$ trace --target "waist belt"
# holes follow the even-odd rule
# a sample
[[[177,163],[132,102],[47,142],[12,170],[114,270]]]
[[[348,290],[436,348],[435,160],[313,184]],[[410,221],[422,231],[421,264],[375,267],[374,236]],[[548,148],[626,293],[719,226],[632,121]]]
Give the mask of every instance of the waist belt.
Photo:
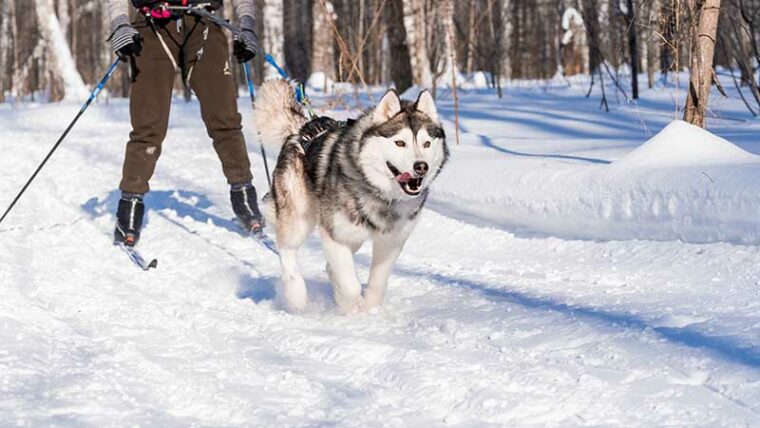
[[[159,20],[175,20],[181,18],[182,12],[176,9],[194,7],[201,7],[211,11],[218,10],[223,7],[223,0],[171,0],[167,1],[145,0],[132,0],[132,4],[139,12],[148,17]]]

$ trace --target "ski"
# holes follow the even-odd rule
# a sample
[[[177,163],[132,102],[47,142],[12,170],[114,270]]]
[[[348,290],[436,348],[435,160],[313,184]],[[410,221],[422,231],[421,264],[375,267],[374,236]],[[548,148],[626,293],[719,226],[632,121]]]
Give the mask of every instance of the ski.
[[[254,229],[249,232],[249,235],[255,240],[267,249],[277,255],[279,255],[276,243],[261,229]]]
[[[231,220],[242,230],[244,234],[250,236],[266,249],[275,254],[279,256],[279,252],[276,245],[275,241],[264,232],[263,228],[259,227],[253,228],[254,229],[244,227],[241,222],[237,219]]]
[[[134,247],[128,246],[122,243],[117,242],[113,244],[118,246],[130,259],[133,263],[139,267],[144,271],[146,271],[157,267],[158,260],[153,258],[150,262],[146,262],[142,256]]]

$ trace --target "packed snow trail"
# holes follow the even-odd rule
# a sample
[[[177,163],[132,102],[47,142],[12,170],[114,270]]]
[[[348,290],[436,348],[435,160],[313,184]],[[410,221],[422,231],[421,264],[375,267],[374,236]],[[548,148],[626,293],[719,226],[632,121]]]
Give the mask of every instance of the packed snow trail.
[[[334,308],[317,237],[309,241],[303,252],[302,263],[312,303],[305,315],[283,312],[274,295],[280,263],[266,249],[240,234],[230,218],[227,189],[215,156],[200,123],[196,104],[175,103],[169,136],[146,204],[150,207],[140,249],[162,261],[158,269],[140,273],[110,242],[124,140],[128,132],[125,103],[94,107],[0,231],[0,425],[316,426],[601,426],[758,426],[760,418],[760,247],[715,243],[568,240],[522,231],[515,233],[477,215],[431,205],[398,261],[383,308],[368,314],[341,316]],[[9,155],[0,160],[6,179],[0,182],[0,204],[5,202],[48,147],[72,106],[23,107],[14,111],[0,105],[1,144]],[[467,144],[453,150],[454,161],[476,157],[483,149]],[[358,253],[360,273],[366,280],[369,258],[368,247]],[[257,186],[265,185],[260,160],[252,156]],[[615,142],[634,146],[647,139],[632,133]]]

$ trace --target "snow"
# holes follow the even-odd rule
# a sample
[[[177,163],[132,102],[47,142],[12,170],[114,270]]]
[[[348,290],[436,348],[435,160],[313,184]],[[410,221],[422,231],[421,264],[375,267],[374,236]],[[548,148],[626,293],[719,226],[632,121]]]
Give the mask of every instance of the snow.
[[[473,73],[472,78],[472,87],[479,89],[489,88],[489,77],[485,72],[480,71]]]
[[[756,164],[760,163],[760,156],[754,155],[742,149],[722,138],[716,136],[701,128],[689,124],[680,120],[675,120],[654,137],[619,160],[613,163],[614,168],[640,168],[686,166],[725,164],[729,165]]]
[[[462,146],[452,143],[452,160],[435,186],[431,201],[397,265],[383,308],[368,314],[341,316],[332,301],[317,236],[306,243],[301,260],[312,303],[305,315],[284,312],[274,300],[279,263],[267,250],[236,232],[227,200],[227,189],[210,142],[200,128],[198,104],[176,101],[169,134],[147,201],[149,208],[141,251],[160,260],[158,270],[141,273],[110,242],[124,142],[129,131],[127,102],[98,103],[86,114],[0,230],[0,425],[309,426],[758,426],[760,420],[760,248],[757,244],[759,122],[750,118],[737,98],[713,98],[708,133],[673,120],[670,87],[644,90],[638,105],[611,103],[612,113],[599,112],[597,92],[585,99],[586,81],[573,81],[570,88],[564,83],[515,82],[500,101],[491,90],[461,90]],[[78,104],[0,106],[0,143],[5,151],[0,160],[0,206],[5,207],[77,111]],[[248,101],[240,99],[258,188],[265,185]],[[439,103],[448,134],[453,135],[453,104],[449,91],[439,88]],[[366,280],[371,249],[364,247],[357,256],[361,277]],[[316,108],[328,100],[317,93]]]
[[[327,74],[323,72],[314,72],[309,77],[306,84],[309,89],[313,91],[330,91],[335,82],[327,76]]]

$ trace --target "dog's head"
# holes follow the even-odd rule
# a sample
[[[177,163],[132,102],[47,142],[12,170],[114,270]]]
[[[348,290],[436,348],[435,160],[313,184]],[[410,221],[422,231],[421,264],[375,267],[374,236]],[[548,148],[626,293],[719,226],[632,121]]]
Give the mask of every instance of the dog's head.
[[[371,185],[378,189],[390,199],[408,200],[418,197],[427,189],[437,176],[448,158],[448,151],[444,130],[439,121],[436,106],[431,94],[426,90],[421,93],[416,102],[401,100],[395,91],[390,90],[384,96],[377,106],[366,117],[372,122],[362,136],[359,163],[364,175]]]

